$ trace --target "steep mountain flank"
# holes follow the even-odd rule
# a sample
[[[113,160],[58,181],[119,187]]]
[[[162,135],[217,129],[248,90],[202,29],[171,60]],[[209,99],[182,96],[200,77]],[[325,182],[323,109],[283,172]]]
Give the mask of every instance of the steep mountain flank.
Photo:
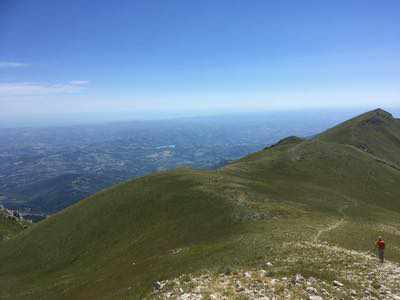
[[[400,166],[400,153],[398,150],[400,146],[400,120],[394,118],[391,114],[380,109],[378,109],[362,115],[337,126],[318,136],[321,141],[326,141],[352,145],[366,152],[393,163]]]
[[[88,198],[37,224],[0,246],[0,299],[133,299],[173,297],[183,299],[186,292],[201,297],[210,296],[207,290],[195,289],[196,283],[188,286],[185,291],[160,285],[175,280],[189,283],[200,278],[207,273],[210,277],[265,270],[268,282],[273,279],[292,278],[298,273],[307,278],[315,278],[319,296],[323,287],[334,298],[347,296],[334,292],[335,288],[352,289],[359,295],[364,295],[370,272],[377,272],[374,257],[374,239],[382,234],[388,242],[387,257],[391,262],[400,262],[400,168],[399,122],[386,112],[378,110],[363,115],[335,127],[309,140],[290,138],[214,171],[198,171],[187,169],[158,173],[118,185]],[[244,296],[241,289],[233,287],[227,299]],[[331,284],[338,279],[345,287],[325,286],[323,282]],[[380,294],[380,287],[371,284],[371,295]],[[343,274],[343,270],[355,272],[353,279]],[[394,285],[389,287],[391,295],[399,291]],[[227,276],[226,281],[237,279]],[[303,295],[303,290],[299,290],[297,295]]]

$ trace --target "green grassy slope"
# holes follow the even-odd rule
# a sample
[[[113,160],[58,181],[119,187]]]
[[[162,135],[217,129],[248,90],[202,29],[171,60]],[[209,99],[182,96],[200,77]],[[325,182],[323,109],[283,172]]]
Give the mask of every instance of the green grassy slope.
[[[320,135],[319,138],[324,141],[333,142],[352,145],[362,150],[378,157],[392,162],[400,166],[400,153],[398,150],[400,146],[400,120],[395,119],[391,114],[380,109],[378,109],[362,115],[337,126]]]
[[[185,169],[155,174],[119,185],[88,198],[37,224],[0,246],[0,299],[134,299],[143,297],[151,291],[151,284],[156,280],[173,278],[183,273],[200,273],[206,270],[222,271],[227,268],[251,267],[269,260],[274,262],[275,272],[285,274],[301,272],[324,278],[332,275],[322,271],[318,265],[298,263],[290,266],[280,259],[299,255],[298,250],[288,245],[294,242],[313,242],[316,237],[347,248],[370,251],[375,237],[383,233],[390,244],[387,253],[390,259],[400,262],[400,228],[398,221],[400,214],[400,170],[396,167],[400,146],[395,142],[400,133],[397,120],[378,110],[347,122],[311,140],[291,138],[242,159],[216,171],[197,171]],[[342,220],[339,226],[328,233],[323,229]]]

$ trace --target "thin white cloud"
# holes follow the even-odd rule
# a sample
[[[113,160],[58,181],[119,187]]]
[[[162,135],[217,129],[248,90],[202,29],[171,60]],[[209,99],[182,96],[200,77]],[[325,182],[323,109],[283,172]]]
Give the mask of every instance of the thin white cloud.
[[[74,84],[71,82],[64,84],[34,83],[36,82],[22,82],[20,83],[0,83],[0,97],[21,96],[38,96],[60,94],[75,94],[80,93],[86,90],[85,84]]]
[[[73,81],[70,81],[69,84],[74,85],[86,85],[90,83],[90,81],[84,80],[77,80]]]
[[[12,62],[0,61],[0,68],[16,68],[25,67],[29,66],[29,64],[18,62]]]

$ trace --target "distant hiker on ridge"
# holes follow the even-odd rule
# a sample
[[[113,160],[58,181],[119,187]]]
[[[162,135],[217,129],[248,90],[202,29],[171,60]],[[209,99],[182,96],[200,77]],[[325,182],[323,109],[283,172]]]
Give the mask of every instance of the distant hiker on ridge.
[[[377,241],[376,242],[376,246],[378,250],[378,256],[380,260],[381,263],[385,262],[384,261],[384,256],[385,242],[382,237],[379,237]]]

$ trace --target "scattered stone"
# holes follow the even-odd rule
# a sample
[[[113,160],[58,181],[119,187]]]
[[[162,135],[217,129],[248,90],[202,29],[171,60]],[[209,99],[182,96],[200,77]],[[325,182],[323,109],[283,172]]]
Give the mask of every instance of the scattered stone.
[[[164,286],[164,284],[159,281],[157,281],[153,283],[153,286],[154,290],[158,291],[161,290]]]
[[[336,280],[334,280],[333,283],[334,286],[339,287],[343,287],[343,284],[340,282]]]
[[[202,296],[200,295],[198,295],[190,293],[185,293],[181,295],[178,299],[183,300],[198,300],[202,299]]]
[[[295,284],[300,284],[304,282],[304,277],[300,274],[296,274],[293,279],[292,282]]]
[[[310,295],[309,298],[311,300],[322,300],[324,299],[320,296],[314,295]]]
[[[175,248],[177,249],[173,249],[169,250],[169,254],[174,255],[176,255],[182,252],[184,249],[180,248]]]
[[[325,289],[321,289],[321,291],[322,295],[326,296],[330,296],[330,293]]]
[[[317,289],[316,289],[313,287],[307,287],[306,289],[307,293],[311,294],[312,295],[318,295],[318,293]]]
[[[245,290],[241,285],[240,282],[237,281],[235,285],[235,288],[236,292],[241,292]]]
[[[336,246],[319,244],[315,245],[304,243],[290,245],[297,248],[301,251],[309,251],[310,247],[314,247],[321,251],[321,257],[316,256],[309,259],[320,264],[318,272],[333,272],[336,276],[336,280],[329,282],[313,277],[305,278],[300,273],[288,278],[284,277],[274,278],[272,273],[267,268],[255,270],[235,270],[229,273],[214,273],[208,272],[198,276],[190,274],[186,274],[171,280],[154,283],[154,293],[155,299],[174,299],[191,300],[204,299],[204,295],[213,300],[228,300],[234,297],[240,298],[265,300],[274,299],[303,299],[318,300],[339,299],[400,300],[400,268],[394,263],[388,261],[383,265],[378,264],[377,259],[368,253],[340,248]],[[297,263],[296,257],[289,256],[285,260],[289,268]],[[341,282],[352,282],[352,289],[348,288]],[[269,266],[265,262],[262,266]],[[278,270],[283,266],[278,265]],[[227,292],[232,293],[228,296]]]
[[[308,284],[313,285],[318,281],[313,277],[309,277],[307,281]]]

